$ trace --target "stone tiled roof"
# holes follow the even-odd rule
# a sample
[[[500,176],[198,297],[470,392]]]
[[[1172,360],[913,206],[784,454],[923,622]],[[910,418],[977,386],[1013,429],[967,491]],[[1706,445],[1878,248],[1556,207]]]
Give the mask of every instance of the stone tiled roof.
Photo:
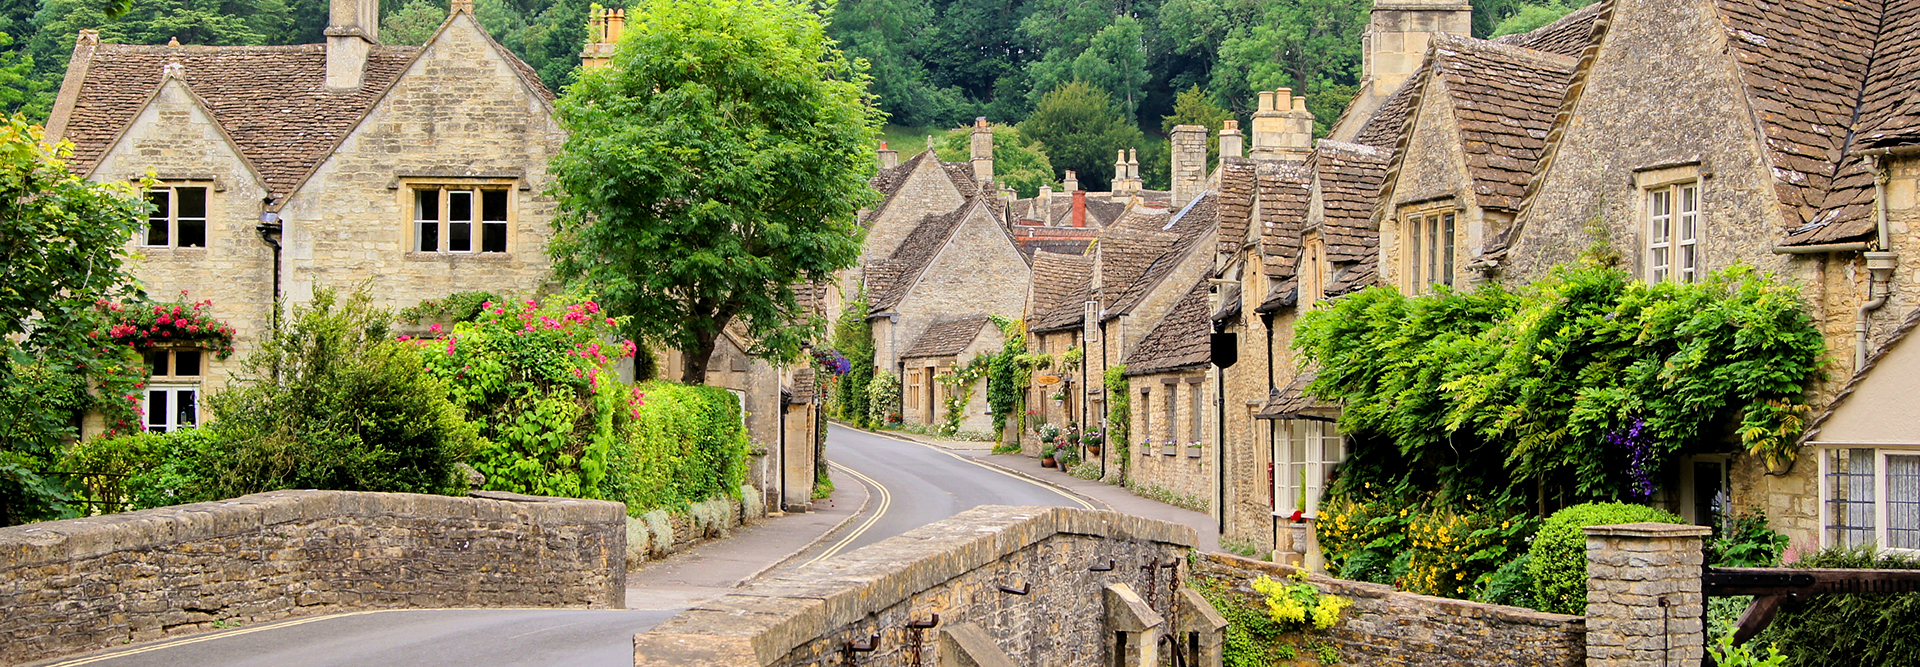
[[[1219,198],[1216,192],[1208,192],[1190,202],[1180,213],[1173,215],[1161,230],[1174,236],[1171,246],[1143,267],[1137,276],[1120,281],[1113,280],[1115,263],[1102,262],[1103,289],[1106,293],[1107,317],[1114,317],[1131,312],[1194,248],[1206,233],[1217,228]],[[1124,286],[1124,292],[1116,291],[1116,286]]]
[[[1337,419],[1339,409],[1337,405],[1311,397],[1305,390],[1315,377],[1314,373],[1304,372],[1299,374],[1284,388],[1271,393],[1267,404],[1254,416],[1258,419],[1302,419],[1326,421],[1333,421]]]
[[[934,323],[929,327],[901,358],[920,358],[953,356],[963,351],[977,338],[983,327],[991,323],[986,315],[975,315],[958,319]]]
[[[1303,163],[1262,162],[1257,172],[1260,197],[1261,251],[1265,274],[1276,279],[1295,276],[1311,197],[1311,168]]]
[[[1380,106],[1373,117],[1367,121],[1355,138],[1358,143],[1390,151],[1394,150],[1400,139],[1410,114],[1419,83],[1426,78],[1425,66],[1418,70]]]
[[[1218,209],[1220,232],[1218,240],[1218,251],[1224,254],[1234,254],[1240,250],[1246,239],[1251,217],[1256,178],[1256,163],[1250,159],[1229,157],[1222,160],[1219,169],[1219,181],[1217,192],[1219,198]]]
[[[970,212],[979,204],[978,200],[970,200],[953,210],[942,214],[926,216],[908,235],[889,258],[886,268],[895,273],[878,286],[869,277],[868,288],[871,313],[885,312],[897,306]]]
[[[187,87],[204,102],[213,117],[236,144],[243,158],[259,173],[273,198],[281,201],[321,163],[417,58],[419,47],[375,46],[369,56],[363,86],[349,94],[328,93],[325,88],[325,45],[265,46],[163,46],[99,44],[86,64],[86,75],[64,124],[64,137],[76,145],[69,167],[78,174],[91,172],[162,82],[163,67],[178,61]],[[550,95],[535,80],[531,85],[541,94]]]
[[[1920,142],[1920,97],[1912,93],[1920,88],[1920,3],[1912,0],[1887,0],[1886,5],[1886,27],[1882,30],[1871,74],[1862,100],[1864,109],[1871,113],[1863,113],[1860,141],[1869,146],[1889,146]]]
[[[1130,376],[1151,374],[1202,367],[1210,362],[1210,327],[1208,321],[1209,298],[1207,281],[1203,278],[1195,283],[1187,293],[1143,339],[1138,347],[1125,361],[1127,368],[1126,374]]]
[[[1913,332],[1916,328],[1920,328],[1920,306],[1910,311],[1907,317],[1900,326],[1891,332],[1847,383],[1828,404],[1828,408],[1811,421],[1799,441],[1802,445],[1814,439],[1819,433],[1822,426],[1851,395],[1884,357]]]
[[[1260,304],[1254,309],[1256,313],[1264,314],[1276,312],[1296,305],[1298,301],[1298,277],[1289,277],[1276,283],[1262,299]]]
[[[1479,204],[1486,208],[1511,211],[1517,210],[1543,150],[1577,62],[1573,58],[1487,41],[1448,35],[1435,35],[1429,64],[1435,76],[1444,81],[1459,129],[1465,160]],[[1430,82],[1424,86],[1422,97],[1434,90]]]
[[[1375,245],[1370,245],[1368,253],[1359,261],[1338,271],[1331,282],[1323,290],[1323,294],[1329,298],[1345,295],[1375,285],[1377,281],[1378,253],[1374,249],[1377,245],[1377,235],[1373,239]]]
[[[1765,135],[1764,149],[1776,176],[1774,186],[1790,235],[1789,242],[1824,243],[1870,231],[1871,175],[1859,159],[1847,159],[1852,124],[1871,59],[1883,2],[1834,3],[1809,0],[1718,0],[1720,15],[1728,31],[1728,43],[1742,71],[1748,102]]]
[[[1032,268],[1033,307],[1029,329],[1037,333],[1069,329],[1080,326],[1084,313],[1084,304],[1089,298],[1094,258],[1089,255],[1068,255],[1041,251],[1035,253]]]
[[[973,198],[978,188],[973,178],[971,165],[967,163],[939,162],[936,154],[931,150],[925,150],[900,163],[896,167],[879,169],[868,183],[882,194],[881,202],[867,211],[860,221],[863,226],[869,227],[893,202],[895,196],[922,162],[935,161],[963,198]]]
[[[1387,167],[1387,153],[1369,146],[1321,140],[1313,162],[1324,210],[1323,237],[1327,244],[1327,259],[1332,262],[1360,261],[1373,254],[1372,249],[1377,246],[1378,233],[1371,222]]]
[[[1528,49],[1572,57],[1579,57],[1593,41],[1595,27],[1606,8],[1607,2],[1595,2],[1575,11],[1548,25],[1529,32],[1504,36],[1491,41]]]

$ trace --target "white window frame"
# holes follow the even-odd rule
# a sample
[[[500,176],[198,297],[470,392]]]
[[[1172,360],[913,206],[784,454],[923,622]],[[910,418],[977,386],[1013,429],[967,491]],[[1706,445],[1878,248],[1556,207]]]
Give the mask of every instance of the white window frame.
[[[1273,486],[1273,516],[1290,518],[1297,509],[1307,519],[1317,519],[1318,503],[1324,492],[1331,469],[1346,458],[1347,449],[1344,435],[1338,432],[1336,423],[1318,420],[1276,420],[1273,431],[1271,459],[1274,463]],[[1304,507],[1299,504],[1302,471],[1306,478],[1306,501]],[[1293,447],[1297,441],[1301,450],[1298,457]],[[1329,446],[1334,455],[1328,456]]]
[[[146,349],[141,355],[166,354],[165,373],[153,373],[150,361],[148,386],[141,395],[141,425],[143,429],[159,432],[172,432],[181,428],[178,406],[181,395],[192,395],[194,405],[189,428],[198,426],[203,420],[200,399],[202,395],[200,381],[208,372],[209,353],[205,350],[189,348]],[[195,373],[187,375],[177,375],[180,352],[192,352],[198,354],[198,365]],[[166,394],[167,409],[161,414],[159,423],[154,421],[153,399],[155,394]]]
[[[1641,193],[1644,238],[1640,255],[1644,280],[1650,284],[1666,281],[1685,283],[1699,282],[1703,274],[1699,241],[1704,236],[1703,181],[1698,164],[1687,164],[1636,172],[1636,185]]]
[[[1899,547],[1891,546],[1889,526],[1890,522],[1888,471],[1888,456],[1920,456],[1920,445],[1891,445],[1872,443],[1824,443],[1814,450],[1818,456],[1819,500],[1819,527],[1820,543],[1823,548],[1840,545],[1836,538],[1833,511],[1832,454],[1839,450],[1871,451],[1874,466],[1872,473],[1872,542],[1879,551],[1920,554],[1920,536],[1916,536],[1912,546]],[[1917,497],[1902,502],[1920,501]]]
[[[441,254],[507,256],[513,253],[516,212],[516,191],[511,181],[503,182],[486,180],[475,182],[411,182],[402,187],[405,208],[408,212],[408,251],[417,254]],[[491,219],[486,212],[486,200],[489,193],[497,193],[504,197],[504,209],[496,219]],[[466,219],[453,219],[452,202],[461,195],[470,198]],[[420,197],[427,193],[435,193],[435,210],[431,220],[424,217]],[[467,225],[467,244],[465,249],[455,249],[453,245],[455,225]],[[500,239],[499,250],[486,250],[488,231],[496,232]],[[431,249],[424,247],[428,226],[433,228],[434,238]]]
[[[165,209],[149,213],[147,229],[140,232],[139,245],[150,248],[184,248],[205,249],[209,243],[211,194],[214,190],[210,183],[188,182],[158,184],[147,190],[147,195],[165,191],[167,198]],[[201,216],[183,218],[180,214],[180,194],[181,190],[201,190]],[[200,222],[200,245],[180,245],[180,224],[182,220]],[[163,243],[152,243],[152,229],[155,224],[165,224],[167,234]]]

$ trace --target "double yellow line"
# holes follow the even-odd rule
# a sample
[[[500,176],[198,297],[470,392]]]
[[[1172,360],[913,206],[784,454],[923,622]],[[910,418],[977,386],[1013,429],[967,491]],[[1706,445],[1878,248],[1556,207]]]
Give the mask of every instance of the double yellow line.
[[[841,540],[820,554],[801,565],[809,565],[838,554],[859,537],[872,528],[890,507],[892,500],[891,492],[882,484],[872,478],[836,462],[829,462],[829,465],[856,478],[869,487],[879,498],[879,503],[870,517]]]

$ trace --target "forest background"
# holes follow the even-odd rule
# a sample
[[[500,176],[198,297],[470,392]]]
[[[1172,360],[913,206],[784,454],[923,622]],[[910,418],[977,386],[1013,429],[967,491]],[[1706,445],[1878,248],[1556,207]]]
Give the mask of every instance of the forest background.
[[[1322,136],[1357,90],[1361,67],[1361,36],[1368,22],[1369,0],[841,0],[822,0],[832,34],[849,56],[869,62],[880,107],[890,115],[886,138],[908,155],[918,151],[916,140],[983,116],[996,124],[1016,125],[1031,136],[1014,142],[1050,154],[1051,182],[1073,168],[1087,189],[1106,189],[1115,148],[1137,148],[1145,186],[1164,190],[1168,183],[1165,134],[1177,123],[1203,124],[1217,131],[1228,117],[1249,121],[1259,91],[1285,86],[1306,97]],[[58,92],[79,29],[98,29],[106,42],[135,44],[244,45],[324,43],[329,0],[135,0],[126,16],[108,20],[106,10],[113,0],[0,0],[0,110],[43,123]],[[591,0],[474,0],[475,15],[490,34],[532,66],[549,88],[559,93],[572,82],[585,39]],[[1473,0],[1473,34],[1480,38],[1531,30],[1593,0]],[[385,0],[380,38],[390,44],[422,44],[447,16],[447,0]],[[1042,182],[1016,183],[1026,196]],[[624,0],[603,0],[602,5],[620,7]]]

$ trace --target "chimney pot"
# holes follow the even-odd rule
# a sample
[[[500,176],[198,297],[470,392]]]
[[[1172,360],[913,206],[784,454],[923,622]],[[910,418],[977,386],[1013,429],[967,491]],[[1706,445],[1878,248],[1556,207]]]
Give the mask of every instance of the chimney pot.
[[[1275,111],[1275,93],[1272,91],[1263,91],[1259,91],[1258,107],[1258,111],[1263,112]]]
[[[351,92],[359,89],[364,81],[365,67],[372,47],[377,44],[378,23],[379,17],[378,0],[332,0],[329,7],[330,25],[324,32],[327,37],[325,88],[331,92]]]

